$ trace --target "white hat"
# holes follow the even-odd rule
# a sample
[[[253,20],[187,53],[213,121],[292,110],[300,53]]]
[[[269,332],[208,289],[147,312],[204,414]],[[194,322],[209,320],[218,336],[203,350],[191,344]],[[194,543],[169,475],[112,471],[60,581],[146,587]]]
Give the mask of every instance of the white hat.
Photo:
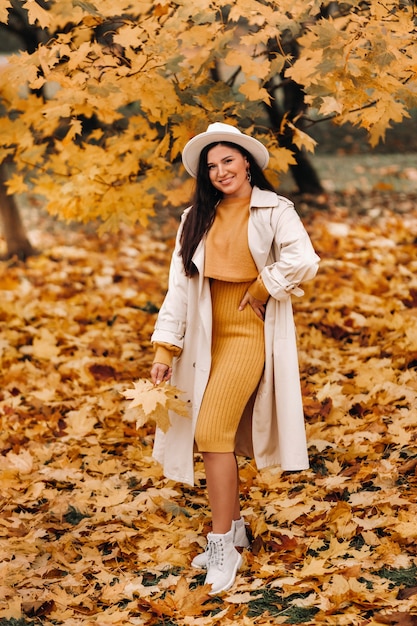
[[[254,158],[261,169],[265,169],[269,161],[269,153],[265,146],[259,141],[243,133],[233,126],[224,123],[216,122],[208,126],[207,131],[199,134],[192,138],[185,146],[182,153],[182,160],[185,168],[190,175],[195,178],[197,175],[200,154],[203,148],[212,143],[225,142],[229,142],[234,143],[246,149]]]

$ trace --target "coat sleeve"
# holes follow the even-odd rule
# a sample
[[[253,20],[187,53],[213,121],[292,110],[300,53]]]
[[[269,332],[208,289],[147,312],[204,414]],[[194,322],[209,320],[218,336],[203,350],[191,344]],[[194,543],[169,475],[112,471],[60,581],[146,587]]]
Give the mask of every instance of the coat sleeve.
[[[287,201],[283,209],[272,209],[276,217],[276,224],[274,228],[274,236],[272,248],[272,263],[267,265],[261,272],[261,278],[270,295],[277,300],[287,299],[290,295],[301,296],[305,294],[299,286],[302,282],[312,279],[316,275],[320,259],[314,250],[309,237],[291,201]]]
[[[169,344],[182,350],[186,326],[188,297],[188,283],[189,279],[186,275],[184,269],[182,259],[180,255],[180,239],[182,227],[186,214],[184,213],[180,227],[177,234],[175,246],[170,265],[168,284],[168,289],[164,300],[158,315],[154,330],[151,339],[152,342]]]

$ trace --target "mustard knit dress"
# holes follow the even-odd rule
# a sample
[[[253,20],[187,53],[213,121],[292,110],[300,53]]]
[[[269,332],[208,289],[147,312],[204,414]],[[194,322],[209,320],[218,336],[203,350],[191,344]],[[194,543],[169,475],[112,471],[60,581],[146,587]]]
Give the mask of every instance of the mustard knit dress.
[[[235,448],[235,436],[245,407],[258,385],[263,372],[265,355],[263,322],[248,304],[243,310],[239,310],[239,305],[249,287],[254,297],[266,301],[267,293],[263,285],[259,285],[257,269],[249,250],[248,241],[249,197],[241,199],[226,198],[220,202],[216,210],[216,217],[207,237],[206,246],[205,276],[210,279],[212,303],[212,361],[210,374],[197,421],[195,436],[196,445],[200,452],[233,452]]]

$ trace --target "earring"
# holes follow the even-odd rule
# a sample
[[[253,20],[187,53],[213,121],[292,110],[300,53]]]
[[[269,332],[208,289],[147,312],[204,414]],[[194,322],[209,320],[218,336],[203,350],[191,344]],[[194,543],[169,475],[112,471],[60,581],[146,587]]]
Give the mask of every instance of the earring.
[[[251,173],[249,169],[247,171],[247,178],[249,183],[251,183]]]

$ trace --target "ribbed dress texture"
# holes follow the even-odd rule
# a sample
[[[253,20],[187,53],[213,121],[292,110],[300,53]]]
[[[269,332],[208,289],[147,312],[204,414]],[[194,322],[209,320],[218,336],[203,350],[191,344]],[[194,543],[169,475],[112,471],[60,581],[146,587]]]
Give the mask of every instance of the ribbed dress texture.
[[[208,240],[206,247],[207,262],[205,275],[210,278],[212,303],[212,364],[209,378],[203,398],[196,426],[195,439],[199,452],[234,452],[236,433],[245,407],[258,385],[263,372],[265,355],[264,334],[264,325],[262,320],[258,318],[249,304],[241,312],[238,307],[248,288],[254,282],[253,267],[247,240],[247,231],[249,212],[248,203],[223,201],[218,208],[212,230],[217,243]],[[222,250],[230,251],[233,247],[241,252],[240,264],[233,255],[229,264],[226,255],[222,255]],[[251,274],[245,277],[241,275],[242,267]],[[219,280],[218,275],[219,266],[221,270],[223,280]],[[215,272],[216,278],[208,275]]]

